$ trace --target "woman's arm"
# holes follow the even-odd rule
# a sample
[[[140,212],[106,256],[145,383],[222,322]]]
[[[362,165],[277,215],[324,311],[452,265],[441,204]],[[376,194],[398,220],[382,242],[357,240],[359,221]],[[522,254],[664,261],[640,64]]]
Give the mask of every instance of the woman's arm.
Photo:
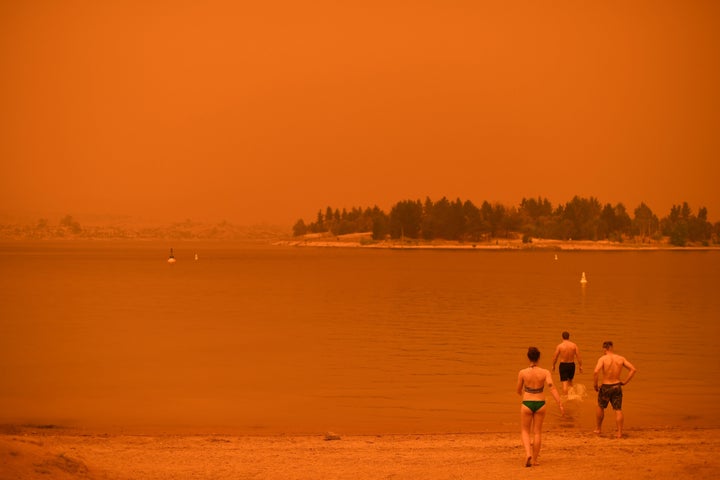
[[[522,395],[524,382],[522,374],[522,371],[520,371],[518,375],[517,392],[520,395]]]

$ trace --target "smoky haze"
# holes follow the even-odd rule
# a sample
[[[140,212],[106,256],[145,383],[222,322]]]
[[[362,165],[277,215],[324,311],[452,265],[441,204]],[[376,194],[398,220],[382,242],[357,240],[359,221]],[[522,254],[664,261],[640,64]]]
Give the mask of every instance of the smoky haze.
[[[127,215],[148,219],[291,223],[299,218],[312,219],[319,209],[377,205],[385,210],[398,200],[447,197],[516,204],[524,197],[546,197],[556,205],[576,196],[594,196],[604,203],[624,203],[630,212],[642,201],[663,217],[673,204],[687,201],[695,211],[705,205],[713,222],[720,218],[720,195],[717,191],[720,111],[720,5],[714,2],[602,2],[597,4],[517,2],[434,1],[304,2],[182,2],[153,0],[140,2],[3,2],[0,11],[0,213],[7,216],[88,215]]]

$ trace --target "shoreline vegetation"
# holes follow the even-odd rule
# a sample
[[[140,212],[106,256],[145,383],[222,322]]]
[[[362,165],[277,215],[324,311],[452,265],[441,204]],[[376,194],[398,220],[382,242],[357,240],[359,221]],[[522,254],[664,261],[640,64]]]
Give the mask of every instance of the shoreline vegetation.
[[[631,241],[617,242],[606,240],[597,241],[585,240],[563,240],[532,238],[524,240],[520,238],[502,239],[480,242],[470,242],[438,240],[395,239],[373,240],[371,231],[337,236],[327,233],[308,234],[290,239],[277,240],[272,244],[278,246],[332,248],[347,248],[429,250],[433,249],[442,250],[488,250],[511,251],[637,251],[670,250],[684,251],[697,250],[720,250],[720,245],[689,244],[681,247],[672,244],[668,238],[643,242],[639,241]]]
[[[330,233],[336,236],[372,231],[372,239],[379,241],[388,240],[421,239],[425,241],[441,240],[472,244],[499,243],[508,239],[521,238],[525,244],[534,239],[607,241],[620,243],[640,241],[644,243],[663,243],[666,237],[673,246],[720,245],[720,222],[710,223],[707,208],[700,207],[696,214],[687,202],[673,206],[665,217],[659,218],[644,202],[634,209],[632,217],[623,203],[602,205],[598,199],[575,196],[571,201],[555,206],[546,198],[523,198],[517,207],[483,202],[479,208],[469,200],[450,200],[445,197],[436,202],[427,197],[424,202],[419,200],[406,200],[398,202],[387,213],[376,206],[372,208],[335,209],[331,207],[318,211],[316,219],[308,224],[300,218],[292,228],[294,237],[304,237],[308,234]]]
[[[668,237],[641,241],[636,239],[619,242],[607,240],[562,240],[538,238],[504,238],[475,242],[444,240],[428,240],[407,238],[375,240],[371,232],[334,235],[330,232],[314,233],[291,237],[285,234],[277,227],[258,226],[238,229],[233,233],[225,233],[218,235],[203,233],[194,234],[186,232],[180,234],[167,231],[163,234],[147,234],[136,235],[130,234],[114,235],[86,233],[82,235],[29,235],[22,233],[0,235],[0,242],[8,244],[31,242],[40,244],[48,242],[72,243],[76,241],[87,242],[121,241],[132,242],[166,242],[170,245],[200,241],[213,243],[230,242],[248,242],[283,247],[385,249],[396,250],[424,250],[467,251],[471,250],[494,251],[687,251],[720,251],[720,244],[705,244],[701,242],[687,243],[683,246],[673,245]]]
[[[70,243],[75,241],[88,242],[120,241],[135,242],[168,242],[171,246],[184,242],[248,242],[288,247],[347,248],[409,250],[451,250],[465,251],[469,250],[512,251],[655,251],[660,250],[683,251],[711,251],[720,250],[720,244],[699,242],[687,243],[683,246],[673,245],[667,236],[656,239],[615,241],[607,240],[562,240],[539,238],[500,238],[475,242],[446,240],[430,240],[406,238],[374,240],[372,232],[365,232],[337,235],[328,232],[307,234],[299,236],[289,236],[281,228],[272,226],[237,227],[219,232],[205,226],[195,231],[184,230],[179,232],[169,228],[147,231],[138,234],[124,229],[121,234],[111,234],[99,227],[88,228],[81,234],[53,233],[38,235],[16,227],[10,234],[0,226],[0,242],[6,243],[29,242],[38,243],[53,242]]]

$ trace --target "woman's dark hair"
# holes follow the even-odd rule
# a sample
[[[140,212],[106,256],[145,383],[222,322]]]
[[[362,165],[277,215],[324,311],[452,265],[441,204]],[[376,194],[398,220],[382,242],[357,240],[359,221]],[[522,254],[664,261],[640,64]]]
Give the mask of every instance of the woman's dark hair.
[[[533,362],[537,362],[539,360],[540,356],[540,351],[535,347],[529,347],[528,349],[527,356],[529,360]]]

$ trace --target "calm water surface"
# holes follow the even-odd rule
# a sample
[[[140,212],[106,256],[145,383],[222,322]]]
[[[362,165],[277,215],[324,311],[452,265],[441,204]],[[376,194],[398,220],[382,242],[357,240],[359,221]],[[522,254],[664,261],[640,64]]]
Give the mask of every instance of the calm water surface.
[[[606,338],[640,370],[625,392],[626,427],[720,425],[717,343],[720,338],[720,252],[559,252],[557,261],[553,252],[431,251],[292,248],[243,244],[98,242],[94,243],[9,243],[0,245],[0,421],[76,425],[92,428],[216,430],[264,433],[310,433],[330,431],[348,433],[516,431],[520,399],[515,392],[517,371],[527,365],[525,350],[533,344],[542,350],[541,366],[548,367],[561,332],[568,329],[580,348],[586,371],[575,380],[592,390],[592,371]],[[595,399],[591,391],[586,399],[570,402],[568,418],[561,419],[552,400],[549,424],[578,429],[592,429]],[[166,263],[169,246],[175,247],[177,264]],[[590,283],[584,288],[578,283],[583,270]]]

